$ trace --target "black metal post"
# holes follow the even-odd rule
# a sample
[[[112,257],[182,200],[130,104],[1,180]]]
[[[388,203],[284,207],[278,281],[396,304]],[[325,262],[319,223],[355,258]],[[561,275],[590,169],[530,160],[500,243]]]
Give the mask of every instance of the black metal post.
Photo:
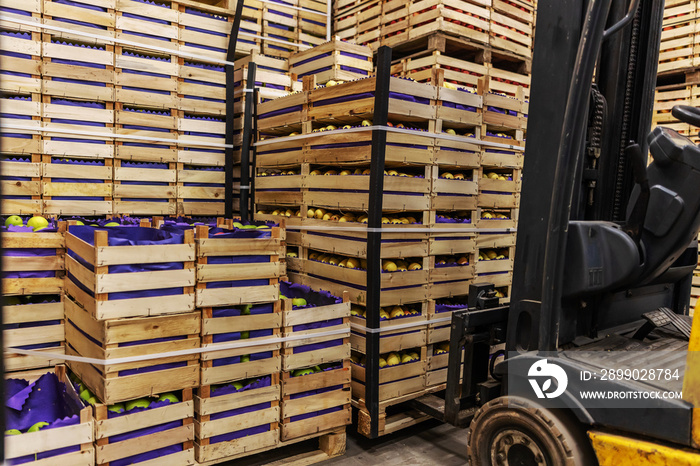
[[[234,130],[234,108],[235,88],[234,66],[231,64],[225,64],[226,80],[226,131],[225,142],[227,145],[225,152],[225,218],[233,218],[233,168],[234,164],[233,157],[234,150],[233,146]],[[235,60],[235,53],[242,14],[244,1],[238,0],[236,10],[228,44],[226,61],[233,63]]]
[[[383,188],[385,162],[386,132],[383,128],[372,132],[372,149],[370,170],[368,226],[367,241],[367,285],[366,320],[368,329],[378,329],[380,325],[381,267],[381,234],[379,230],[382,226]],[[380,336],[378,332],[367,332],[365,336],[366,340],[366,353],[365,402],[370,418],[370,438],[378,438],[379,396],[379,370]],[[388,108],[391,71],[391,48],[382,45],[378,50],[376,83],[374,105],[373,125],[386,126],[388,122]]]
[[[249,202],[251,189],[250,182],[250,157],[251,145],[253,141],[253,113],[255,98],[256,63],[251,63],[248,65],[247,82],[245,90],[245,101],[244,116],[242,132],[241,157],[240,201],[240,213],[242,221],[246,221],[250,220]]]
[[[251,217],[253,217],[255,210],[255,186],[257,158],[257,149],[255,146],[255,142],[257,142],[258,127],[257,122],[257,117],[258,113],[257,109],[259,98],[259,90],[255,87],[253,95],[253,115],[252,124],[251,147],[252,156],[250,157],[251,163],[251,172],[253,175],[250,179],[249,186],[250,184],[249,195],[249,205],[252,213]]]

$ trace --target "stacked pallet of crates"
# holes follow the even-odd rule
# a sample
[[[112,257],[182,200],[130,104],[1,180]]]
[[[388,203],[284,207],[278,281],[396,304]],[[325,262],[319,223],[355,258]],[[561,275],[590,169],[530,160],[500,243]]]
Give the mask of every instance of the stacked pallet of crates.
[[[366,425],[364,358],[383,358],[388,365],[379,371],[380,433],[385,434],[418,420],[406,421],[408,414],[400,413],[401,422],[386,418],[386,408],[431,391],[440,390],[444,381],[427,386],[428,335],[435,325],[429,323],[436,299],[465,294],[474,274],[477,183],[474,178],[479,166],[479,146],[461,135],[479,132],[482,124],[482,98],[468,92],[431,86],[397,78],[390,78],[389,119],[394,126],[414,129],[388,133],[384,182],[383,215],[391,231],[382,234],[381,258],[384,271],[381,282],[381,329],[399,324],[413,324],[408,329],[382,331],[379,354],[366,354],[364,307],[367,303],[367,234],[364,230],[369,203],[368,182],[372,135],[372,125],[376,77],[330,87],[315,88],[312,80],[305,80],[306,91],[259,106],[258,127],[265,140],[258,143],[256,193],[258,219],[272,219],[285,215],[290,229],[303,228],[297,236],[288,235],[290,251],[299,258],[288,258],[288,274],[292,280],[339,295],[347,289],[354,307],[352,321],[361,327],[352,334],[354,403],[360,408],[360,430]],[[455,180],[442,176],[448,171],[463,173]],[[434,227],[434,231],[410,231],[418,225]],[[451,129],[460,136],[433,137]],[[343,226],[356,227],[344,231]]]
[[[233,221],[220,221],[216,228],[197,226],[197,278],[196,303],[202,314],[202,345],[211,349],[217,346],[235,346],[221,351],[209,351],[202,354],[201,382],[196,399],[196,459],[201,463],[227,460],[274,448],[279,444],[280,398],[281,343],[275,337],[279,336],[282,323],[278,279],[285,272],[279,258],[284,255],[283,229],[260,224],[264,228],[234,229]]]
[[[225,112],[226,102],[225,71],[222,65],[194,59],[181,59],[180,74],[178,89],[180,100],[178,115],[178,131],[181,141],[178,148],[177,175],[177,201],[179,214],[216,216],[224,213],[225,190],[224,186],[225,142]],[[227,47],[233,19],[229,10],[203,4],[196,8],[180,4],[180,50],[200,56],[223,61],[227,59]]]
[[[240,191],[237,186],[240,180],[240,168],[245,107],[247,102],[251,100],[253,95],[248,89],[255,87],[257,96],[257,104],[281,97],[301,88],[301,83],[295,81],[290,74],[288,61],[284,59],[255,53],[236,60],[234,70],[234,135],[233,139],[234,151],[234,199],[239,199]],[[255,83],[248,83],[249,68],[253,62],[255,66]],[[248,154],[253,154],[250,146]],[[238,210],[238,206],[234,204],[234,210]]]
[[[63,354],[65,350],[64,321],[64,308],[61,293],[63,286],[65,246],[64,232],[66,225],[62,222],[33,232],[31,227],[3,227],[0,237],[2,248],[3,271],[2,290],[4,303],[3,310],[3,341],[6,348],[28,349]],[[17,354],[10,351],[5,354],[4,365],[7,372],[50,367],[59,362],[41,357]],[[20,219],[26,224],[30,220],[30,216]]]
[[[194,460],[194,405],[191,391],[200,383],[199,355],[195,353],[168,357],[153,355],[178,350],[192,351],[200,348],[201,313],[194,310],[195,258],[194,231],[168,232],[146,227],[93,228],[88,226],[71,225],[66,236],[66,274],[64,299],[66,320],[66,354],[103,360],[126,358],[126,362],[97,364],[73,360],[68,364],[74,375],[77,388],[86,405],[93,405],[95,420],[96,464],[136,463],[162,457],[172,464],[192,464]]]
[[[3,68],[0,72],[0,103],[2,107],[0,119],[4,125],[13,125],[35,127],[41,125],[42,106],[41,99],[41,53],[42,45],[40,29],[3,21],[0,25],[0,56],[2,56]],[[2,190],[2,214],[38,214],[42,213],[40,180],[41,172],[41,136],[30,130],[7,130],[3,131],[0,141],[0,166],[1,172],[0,183]],[[3,16],[14,17],[23,21],[41,23],[41,2],[31,3],[13,1],[4,3],[0,8]]]
[[[262,50],[264,54],[282,58],[288,58],[295,53],[323,43],[328,40],[329,35],[328,12],[328,0],[323,1],[311,0],[276,0],[272,2],[263,2],[262,8],[263,38]]]
[[[178,55],[178,14],[177,5],[166,3],[149,4],[130,0],[121,0],[117,6],[117,38],[160,48],[163,52],[156,52],[143,48],[121,45],[115,46],[115,84],[116,88],[115,121],[117,134],[158,139],[158,142],[126,141],[116,143],[113,180],[114,184],[114,200],[113,213],[132,215],[174,215],[177,209],[176,164],[178,109]]]
[[[104,134],[115,132],[114,110],[115,98],[114,46],[102,40],[96,40],[68,32],[45,30],[43,34],[42,53],[42,98],[43,102],[42,119],[44,126],[68,133],[46,133],[42,138],[42,196],[44,213],[59,215],[105,215],[113,212],[112,197],[113,192],[112,171],[115,148],[113,142]],[[116,2],[106,2],[98,7],[81,3],[64,4],[48,0],[43,1],[43,21],[46,25],[115,38]]]

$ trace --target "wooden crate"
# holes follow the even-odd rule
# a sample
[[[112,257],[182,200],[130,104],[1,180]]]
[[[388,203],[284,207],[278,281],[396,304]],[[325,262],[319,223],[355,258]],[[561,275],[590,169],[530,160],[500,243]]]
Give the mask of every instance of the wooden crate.
[[[696,2],[684,1],[680,2],[666,2],[662,27],[658,73],[672,73],[680,70],[694,67],[698,65],[698,58],[695,53],[694,46],[697,40],[696,36],[697,22],[697,7]]]
[[[129,464],[140,464],[159,457],[173,465],[194,465],[194,402],[192,398],[192,388],[174,392],[180,401],[176,403],[157,402],[155,407],[144,409],[137,408],[132,411],[116,415],[108,410],[109,406],[99,403],[95,404],[95,440],[96,464],[100,465],[120,461],[130,461]],[[147,429],[146,434],[139,432]]]
[[[413,0],[409,10],[411,27],[409,37],[413,39],[437,30],[456,36],[468,37],[472,41],[485,44],[489,42],[490,23],[492,12],[487,8],[491,2],[482,0],[471,1],[459,0],[442,0],[435,2],[428,0]]]
[[[433,196],[431,200],[431,210],[448,211],[453,211],[474,210],[477,205],[478,183],[478,169],[467,166],[459,167],[447,167],[440,169],[436,166],[431,169],[431,192]]]
[[[281,395],[280,391],[279,374],[274,373],[261,377],[255,381],[241,383],[241,389],[235,390],[225,387],[201,386],[195,399],[195,412],[197,417],[195,425],[196,436],[195,453],[197,462],[214,464],[277,447],[279,443],[278,423],[280,419],[279,399]],[[221,391],[224,395],[217,396],[215,391]]]
[[[245,57],[241,58],[235,61],[234,81],[235,85],[235,92],[240,93],[249,85],[247,80],[249,64],[256,63],[255,85],[258,90],[260,101],[263,102],[285,96],[294,90],[301,90],[301,83],[293,81],[290,75],[289,66],[287,60],[255,53]],[[235,113],[239,114],[243,114],[246,94],[236,95]]]
[[[189,312],[194,309],[195,259],[194,231],[185,231],[180,244],[163,244],[132,246],[110,246],[109,236],[118,236],[117,230],[94,230],[90,227],[71,226],[66,236],[66,248],[88,266],[73,257],[67,258],[67,271],[73,277],[65,281],[66,293],[73,297],[91,316],[99,320]],[[109,294],[148,290],[168,290],[176,287],[180,289],[178,294],[155,296],[142,296],[123,299],[110,299]],[[140,264],[138,272],[122,273],[110,273],[108,268],[124,264]],[[175,263],[170,267],[177,267],[177,263],[182,263],[183,269],[152,270],[161,266],[150,264],[160,264]],[[152,235],[147,228],[136,234]]]
[[[526,7],[520,3],[516,4],[502,0],[494,0],[492,4],[492,10],[490,14],[490,30],[489,45],[494,48],[503,50],[528,58],[532,56],[534,30],[533,13],[533,9]],[[514,7],[518,9],[522,8],[526,11],[516,11]]]
[[[198,307],[210,307],[272,302],[279,298],[279,288],[278,279],[283,273],[279,260],[279,256],[284,256],[284,247],[282,243],[282,233],[278,227],[262,231],[258,230],[252,233],[241,230],[222,230],[223,236],[217,238],[219,231],[211,231],[206,227],[199,227],[197,231],[197,278],[196,303]],[[254,280],[265,281],[265,284],[235,286],[242,280]],[[224,287],[213,287],[206,284],[216,282],[232,282]],[[222,258],[216,260],[211,258]]]
[[[424,56],[411,57],[401,60],[395,65],[396,71],[401,73],[401,75],[415,80],[421,82],[431,83],[437,85],[436,75],[435,70],[439,69],[443,70],[444,81],[455,85],[472,89],[477,89],[479,79],[483,77],[487,74],[487,66],[460,59],[444,54],[439,51],[431,51],[428,55]]]
[[[351,423],[351,373],[349,360],[343,362],[331,363],[326,370],[317,371],[311,374],[294,376],[291,372],[283,372],[281,376],[281,395],[280,436],[282,441],[308,436],[314,434],[322,434]]]
[[[210,166],[179,163],[177,173],[178,187],[177,185],[178,215],[208,215],[215,216],[224,214],[224,208],[225,191],[224,184],[225,178],[224,167],[220,165],[214,165]],[[197,153],[203,153],[212,159],[219,160],[223,154],[218,151],[214,152],[194,151],[183,156],[188,158],[195,157]],[[182,155],[185,151],[180,150],[178,154]]]
[[[2,174],[0,178],[0,185],[3,199],[0,211],[3,215],[11,215],[18,214],[22,215],[42,213],[41,192],[41,166],[39,162],[41,157],[37,154],[30,154],[26,156],[0,155],[0,168]],[[0,144],[16,138],[8,137],[6,132],[4,137],[0,139]],[[27,139],[17,139],[32,142],[32,135]],[[38,139],[33,141],[39,142]]]
[[[64,259],[66,243],[64,238],[65,224],[60,223],[57,231],[19,232],[3,232],[1,237],[3,252],[3,271],[5,276],[12,274],[18,275],[22,272],[41,272],[45,275],[53,275],[53,276],[33,278],[2,278],[2,292],[4,296],[21,295],[31,295],[60,294],[63,289]],[[20,256],[15,255],[16,253],[29,255],[38,254],[34,257]]]
[[[280,333],[281,317],[279,303],[257,304],[249,309],[250,315],[243,314],[242,310],[204,308],[203,313],[202,338],[204,347],[212,348],[212,351],[202,353],[201,383],[207,385],[231,382],[281,371],[281,357],[279,353],[281,345],[277,337]],[[249,344],[226,350],[216,351],[216,346],[226,346],[227,342],[237,342],[243,344],[243,340]]]
[[[64,345],[65,338],[63,302],[60,295],[44,300],[34,298],[27,303],[23,303],[17,298],[4,297],[6,304],[3,308],[3,342],[6,349],[14,347],[63,354],[65,350]],[[5,370],[9,372],[55,366],[55,361],[37,356],[24,355],[12,353],[11,350],[6,350],[4,364]]]
[[[209,6],[199,2],[196,7],[185,5],[180,5],[179,28],[179,51],[221,60],[226,60],[229,37],[233,20],[230,10]]]
[[[115,26],[116,18],[115,10],[116,6],[116,0],[110,0],[95,2],[99,8],[91,8],[91,4],[76,3],[66,4],[51,0],[43,0],[43,13],[44,23],[52,26],[61,27],[65,27],[65,20],[74,21],[77,23],[71,23],[71,30],[93,33],[93,34],[98,32],[110,34]]]
[[[0,46],[0,50],[4,52],[2,69],[12,74],[4,74],[0,87],[3,92],[38,95],[41,91],[41,35],[39,30],[32,27],[2,21],[2,42]],[[8,7],[24,12],[28,16],[4,10],[3,16],[19,18],[23,21],[40,22],[40,13],[35,11],[40,8],[40,2],[28,2],[23,5],[16,1],[10,1]]]
[[[176,99],[178,69],[179,69],[177,56],[161,52],[145,51],[125,46],[116,48],[115,55],[115,83],[117,87],[115,93],[116,101],[129,106],[142,106],[148,108],[164,110],[168,112],[179,104]],[[167,122],[158,126],[173,130],[173,122]],[[157,41],[159,46],[168,47],[169,42]],[[133,41],[142,38],[125,35]]]
[[[71,408],[76,407],[75,415],[78,419],[78,423],[61,427],[51,428],[19,435],[6,435],[4,440],[5,444],[5,460],[9,462],[18,461],[29,464],[60,464],[82,466],[93,466],[95,462],[95,451],[93,447],[94,433],[94,423],[91,408],[87,407],[80,409],[83,405],[73,386],[66,376],[65,366],[55,366],[55,372],[60,382],[64,382],[66,389],[65,396]],[[22,374],[22,378],[34,382],[47,371],[42,371]],[[71,448],[71,451],[53,456],[47,456],[51,450]],[[11,378],[15,374],[7,374]],[[30,460],[33,455],[34,461]]]
[[[309,290],[300,290],[292,285],[282,284],[281,291],[288,299],[282,299],[282,317],[283,337],[307,337],[300,340],[282,342],[282,370],[287,371],[332,362],[342,361],[350,357],[350,345],[349,341],[350,333],[350,303],[348,293],[344,294],[342,300],[331,295]],[[305,298],[312,307],[292,308],[292,298]],[[314,336],[318,333],[345,329],[347,333],[325,336]],[[312,349],[315,344],[318,348]]]
[[[197,112],[218,115],[225,115],[225,84],[226,78],[224,66],[219,64],[215,64],[188,59],[184,59],[179,69],[178,92],[180,99],[179,109],[188,112]]]
[[[113,213],[118,214],[147,215],[174,215],[178,212],[176,202],[177,196],[177,176],[176,163],[139,162],[115,160],[113,180],[114,180],[114,202]]]
[[[479,207],[488,208],[515,208],[519,207],[520,200],[521,180],[521,170],[517,169],[504,168],[481,167],[478,172],[479,193],[477,197],[477,203]]]
[[[65,301],[67,354],[99,359],[113,359],[157,354],[172,351],[200,348],[201,313],[195,312],[154,317],[138,317],[104,320],[97,320],[68,296]],[[68,361],[68,365],[103,403],[112,404],[153,394],[194,387],[199,384],[199,354],[156,358],[143,361],[97,366],[81,362]]]
[[[488,92],[484,93],[483,102],[484,107],[483,118],[483,122],[490,131],[494,131],[522,130],[526,129],[527,124],[524,99],[520,87],[518,90],[519,97],[512,97],[505,95],[500,95],[493,92]],[[522,136],[518,139],[522,142]]]
[[[111,158],[102,159],[98,158],[94,159],[73,158],[44,155],[42,159],[42,189],[43,209],[46,214],[71,215],[86,215],[91,216],[111,214],[113,210],[112,200],[113,188],[112,178],[113,162]],[[55,141],[45,141],[46,145]],[[110,144],[110,148],[115,147]]]
[[[177,50],[178,28],[179,17],[176,4],[169,2],[146,4],[131,0],[117,0],[117,6],[115,26],[117,39],[129,40],[143,44],[161,48]]]
[[[368,77],[373,71],[372,52],[369,48],[345,42],[336,38],[313,48],[295,53],[289,58],[290,72],[300,78],[310,75],[315,75],[317,83],[324,84],[331,80],[338,81],[346,81]]]
[[[426,348],[424,344],[418,351],[422,358],[418,361],[380,368],[378,385],[379,395],[379,401],[391,403],[391,401],[401,397],[415,393],[419,393],[425,389],[426,357],[427,358]],[[365,384],[366,380],[365,367],[355,363],[351,363],[352,377],[352,388],[353,398],[357,400],[365,400]]]

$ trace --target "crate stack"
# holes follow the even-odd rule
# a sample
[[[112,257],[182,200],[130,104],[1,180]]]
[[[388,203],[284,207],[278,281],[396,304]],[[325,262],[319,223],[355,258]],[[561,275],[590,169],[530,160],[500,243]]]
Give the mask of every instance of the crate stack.
[[[329,34],[327,18],[328,8],[328,1],[304,0],[280,0],[273,2],[262,2],[262,30],[263,34],[262,47],[262,52],[267,55],[283,58],[288,58],[295,53],[323,43],[327,40]]]
[[[194,310],[195,260],[194,231],[168,232],[146,227],[133,227],[98,229],[87,226],[71,225],[66,236],[66,263],[67,276],[65,282],[66,354],[99,359],[131,358],[181,350],[195,350],[200,347],[201,313]],[[107,464],[119,461],[138,462],[164,456],[174,464],[191,464],[194,460],[194,404],[191,391],[200,384],[199,355],[195,353],[103,365],[72,361],[67,364],[79,380],[82,399],[94,406],[96,420],[96,464]]]
[[[54,225],[34,232],[31,227],[15,227],[3,228],[1,233],[3,269],[2,288],[4,302],[3,313],[3,341],[6,348],[17,348],[64,354],[65,348],[64,323],[64,307],[61,293],[63,286],[65,247],[63,232],[67,226],[62,222],[58,225]],[[17,354],[5,353],[4,366],[7,372],[50,367],[59,362],[41,357]],[[22,218],[25,224],[30,218]]]
[[[486,213],[494,212],[491,189],[515,188],[515,183],[486,186],[488,208],[479,206],[483,151],[473,138],[481,134],[483,119],[483,98],[470,92],[391,78],[389,86],[389,122],[398,130],[387,133],[383,204],[383,222],[390,231],[382,234],[382,264],[381,305],[382,311],[381,328],[400,324],[414,324],[409,328],[381,332],[380,354],[367,355],[364,329],[367,292],[367,235],[364,229],[369,202],[369,166],[372,159],[371,142],[377,78],[371,78],[319,89],[306,79],[305,91],[259,105],[258,128],[265,140],[258,144],[255,199],[258,219],[288,218],[288,274],[292,281],[337,294],[348,291],[354,307],[352,321],[360,327],[352,333],[354,403],[360,408],[361,418],[366,415],[364,400],[366,378],[362,358],[382,356],[389,366],[380,370],[381,434],[388,433],[407,424],[385,420],[385,408],[444,386],[439,374],[428,377],[428,356],[445,336],[444,325],[440,311],[458,309],[479,267],[476,228],[485,227],[499,229],[512,225],[516,209],[498,209],[503,217]],[[423,232],[414,229],[421,226],[433,227]],[[512,191],[503,197],[514,198]]]
[[[0,118],[4,125],[14,124],[37,127],[41,125],[42,106],[41,97],[41,53],[42,45],[40,29],[3,21],[1,25],[0,38],[0,54],[2,54],[3,68],[0,72],[0,103],[3,109]],[[41,140],[39,135],[27,130],[9,130],[4,130],[0,138],[0,166],[2,173],[0,184],[2,188],[2,214],[28,214],[41,213],[41,187],[40,182]],[[4,2],[0,10],[3,15],[37,23],[41,23],[41,3],[12,2]]]
[[[346,292],[342,299],[322,291],[315,291],[303,285],[281,282],[283,337],[306,338],[283,342],[282,356],[280,437],[283,443],[315,435],[342,432],[351,419],[350,320],[350,300]]]
[[[232,346],[221,351],[203,353],[201,359],[201,385],[198,389],[196,400],[196,460],[201,463],[232,459],[276,447],[279,443],[281,346],[279,338],[282,322],[278,279],[284,272],[278,257],[284,256],[283,229],[259,225],[264,228],[234,229],[231,221],[219,223],[219,227],[198,226],[196,231],[197,253],[197,273],[196,304],[202,314],[202,343],[203,347]]]
[[[335,37],[332,40],[307,50],[295,53],[289,57],[289,70],[291,74],[301,81],[306,76],[315,75],[316,83],[324,85],[329,82],[348,81],[367,77],[373,73],[373,54],[370,48],[349,43]]]
[[[653,120],[651,125],[661,125],[673,129],[697,143],[700,139],[695,128],[672,117],[671,111],[674,105],[686,105],[697,106],[700,95],[700,53],[700,43],[696,32],[698,24],[698,16],[699,12],[697,2],[683,0],[669,0],[665,4],[659,59],[658,74]]]

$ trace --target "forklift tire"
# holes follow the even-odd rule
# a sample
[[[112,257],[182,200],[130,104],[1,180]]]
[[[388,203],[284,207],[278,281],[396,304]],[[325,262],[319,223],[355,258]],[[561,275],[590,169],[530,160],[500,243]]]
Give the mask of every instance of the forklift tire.
[[[549,410],[525,398],[513,396],[497,398],[482,406],[472,420],[468,434],[468,454],[470,466],[592,466],[598,464],[584,428],[571,412],[563,410]]]

